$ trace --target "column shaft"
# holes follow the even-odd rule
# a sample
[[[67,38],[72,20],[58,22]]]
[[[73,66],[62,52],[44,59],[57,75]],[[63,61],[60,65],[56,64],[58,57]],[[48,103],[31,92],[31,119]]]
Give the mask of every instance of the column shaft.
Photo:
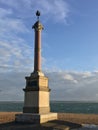
[[[41,71],[41,30],[35,30],[35,44],[34,57],[34,72]]]

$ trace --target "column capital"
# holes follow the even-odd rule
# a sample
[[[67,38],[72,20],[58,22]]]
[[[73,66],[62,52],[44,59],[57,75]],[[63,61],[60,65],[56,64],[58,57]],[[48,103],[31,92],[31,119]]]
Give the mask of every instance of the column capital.
[[[36,31],[43,30],[44,29],[42,24],[41,24],[39,20],[32,26],[32,29],[35,29]]]

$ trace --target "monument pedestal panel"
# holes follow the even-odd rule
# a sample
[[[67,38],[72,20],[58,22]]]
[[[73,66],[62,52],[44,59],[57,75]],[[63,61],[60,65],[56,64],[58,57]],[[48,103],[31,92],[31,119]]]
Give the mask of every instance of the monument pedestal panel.
[[[41,114],[34,114],[28,113],[24,113],[22,114],[16,114],[16,118],[15,121],[18,122],[27,123],[31,123],[38,124],[50,121],[51,120],[56,120],[57,118],[57,113],[53,113]]]

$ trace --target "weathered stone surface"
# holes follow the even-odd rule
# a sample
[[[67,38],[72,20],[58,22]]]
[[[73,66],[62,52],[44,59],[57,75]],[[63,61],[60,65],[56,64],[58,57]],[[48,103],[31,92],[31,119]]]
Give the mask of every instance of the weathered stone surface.
[[[38,75],[35,77],[32,76],[34,75],[33,73],[30,77],[26,77],[26,88],[24,90],[25,94],[24,98],[24,102],[23,113],[32,113],[45,114],[50,112],[50,90],[48,86],[48,78],[44,76],[38,76]]]
[[[50,108],[48,107],[24,107],[23,110],[24,113],[34,113],[45,114],[50,112]]]
[[[46,122],[52,120],[56,120],[57,118],[57,113],[53,113],[43,114],[33,114],[29,113],[31,114],[27,113],[22,113],[24,114],[16,114],[16,119],[15,117],[16,122],[21,122],[26,123],[24,122],[29,123],[34,123],[38,124]]]

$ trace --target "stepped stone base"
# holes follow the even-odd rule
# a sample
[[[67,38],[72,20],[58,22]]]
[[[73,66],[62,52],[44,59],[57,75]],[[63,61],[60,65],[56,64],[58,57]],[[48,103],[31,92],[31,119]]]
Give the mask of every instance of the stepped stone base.
[[[38,124],[50,121],[52,120],[56,120],[57,118],[57,113],[53,113],[41,114],[36,114],[28,113],[24,113],[22,114],[16,114],[15,117],[15,121],[18,122],[27,123],[31,123]]]

